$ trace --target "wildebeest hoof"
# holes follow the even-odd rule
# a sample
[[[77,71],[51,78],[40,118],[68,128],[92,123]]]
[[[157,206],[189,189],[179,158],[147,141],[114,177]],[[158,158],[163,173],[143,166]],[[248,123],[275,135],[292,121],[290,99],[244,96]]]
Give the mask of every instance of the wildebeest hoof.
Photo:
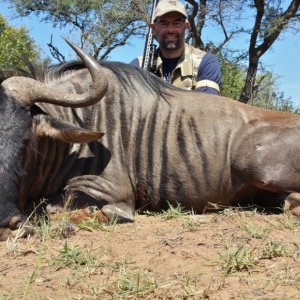
[[[29,222],[25,222],[27,223],[21,225],[18,229],[13,231],[14,233],[14,237],[20,238],[24,238],[30,236],[30,235],[34,235],[35,231],[31,224]]]
[[[64,211],[64,207],[60,205],[56,204],[55,205],[51,204],[48,204],[46,207],[46,211],[48,215],[58,214],[63,212]]]
[[[300,194],[298,193],[292,193],[285,199],[284,206],[284,211],[287,211],[291,213],[292,215],[300,217]]]
[[[7,227],[13,230],[20,228],[26,221],[25,217],[22,214],[18,213],[14,215],[10,218],[10,219],[8,223]]]
[[[129,213],[123,209],[120,208],[112,205],[106,205],[101,209],[105,216],[111,221],[115,221],[115,220],[120,223],[134,222],[133,214]]]
[[[0,241],[5,241],[9,238],[22,238],[26,237],[35,233],[34,229],[30,223],[30,222],[25,219],[25,217],[20,214],[16,214],[11,218],[9,222],[8,227],[0,228]]]

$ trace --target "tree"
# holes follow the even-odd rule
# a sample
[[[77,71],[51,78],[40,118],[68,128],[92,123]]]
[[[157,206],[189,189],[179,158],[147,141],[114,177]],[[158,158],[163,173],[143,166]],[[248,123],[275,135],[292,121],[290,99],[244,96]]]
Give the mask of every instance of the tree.
[[[26,28],[24,27],[17,28],[8,25],[6,20],[0,13],[0,66],[1,70],[5,70],[13,68],[18,68],[27,69],[28,65],[26,64],[30,61],[34,61],[39,57],[39,52],[34,42],[30,37]]]
[[[187,41],[191,44],[204,50],[208,50],[222,58],[222,60],[235,64],[239,67],[244,65],[246,71],[244,83],[237,98],[236,94],[237,89],[234,93],[234,97],[244,102],[251,101],[259,84],[256,80],[258,74],[266,72],[262,68],[261,58],[274,44],[279,38],[283,38],[286,31],[293,30],[299,33],[300,15],[300,0],[209,0],[185,0],[188,12],[188,16],[191,26],[187,36]],[[27,16],[31,14],[35,14],[40,17],[42,21],[51,22],[56,26],[65,27],[67,26],[72,33],[77,33],[78,39],[78,44],[97,59],[105,59],[113,49],[128,44],[132,36],[144,37],[147,28],[146,24],[149,20],[149,13],[151,0],[144,1],[140,0],[97,0],[81,1],[77,0],[59,1],[48,1],[10,0],[15,6],[17,13],[22,16]],[[213,29],[214,33],[208,36],[206,33],[207,29]],[[237,40],[247,41],[242,44],[236,45]]]
[[[36,14],[43,22],[50,22],[55,26],[68,28],[70,33],[72,33],[72,39],[74,42],[74,34],[77,38],[76,43],[87,52],[97,59],[105,59],[113,49],[129,43],[129,38],[133,36],[142,36],[145,32],[146,25],[144,21],[148,18],[147,9],[147,5],[150,1],[134,0],[103,0],[96,1],[92,0],[88,1],[77,0],[61,1],[40,1],[18,0],[12,0],[10,1],[14,6],[19,16],[27,16],[31,14]]]
[[[249,60],[246,82],[240,98],[241,101],[246,103],[251,99],[251,95],[255,81],[260,57],[270,49],[270,48],[282,32],[291,26],[297,21],[299,24],[300,18],[299,19],[300,13],[299,8],[300,4],[299,0],[295,0],[291,1],[287,9],[282,11],[275,6],[266,4],[265,1],[259,0],[254,0],[254,6],[257,10],[255,21],[250,40],[248,62]],[[277,3],[281,1],[273,1]]]
[[[285,97],[284,93],[278,91],[276,83],[276,79],[271,72],[265,72],[267,73],[257,75],[256,82],[257,84],[252,98],[249,102],[249,104],[257,106],[263,108],[271,110],[282,111],[287,111],[297,113],[299,114],[300,112],[299,108],[295,108],[291,100]]]
[[[221,38],[213,40],[213,36],[209,43],[214,45],[213,52],[217,53],[233,62],[247,61],[247,72],[244,86],[240,94],[239,100],[246,103],[253,97],[254,89],[256,86],[256,76],[259,69],[260,58],[270,49],[275,42],[281,36],[288,30],[293,30],[299,32],[300,16],[300,0],[294,0],[287,1],[277,0],[255,0],[251,1],[243,0],[213,0],[209,1],[205,0],[198,1],[190,0],[185,0],[189,5],[189,20],[191,24],[191,29],[187,39],[195,46],[205,50],[206,48],[202,38],[203,30],[210,25],[216,27],[215,31],[220,33]],[[230,42],[241,36],[249,36],[248,45],[245,51],[230,47]]]
[[[221,94],[228,97],[238,100],[239,98],[245,82],[246,77],[246,73],[245,69],[235,63],[233,63],[227,59],[221,58],[221,63],[222,81]]]
[[[287,111],[296,113],[300,114],[300,109],[294,106],[290,98],[286,98],[284,94],[278,90],[277,85],[277,80],[271,72],[267,71],[263,73],[259,73],[256,77],[256,84],[253,88],[253,93],[251,98],[248,103],[254,106],[272,110],[276,110]],[[238,100],[244,87],[247,75],[247,70],[243,67],[229,61],[221,58],[221,65],[223,77],[222,80],[222,87],[221,94],[228,97]]]

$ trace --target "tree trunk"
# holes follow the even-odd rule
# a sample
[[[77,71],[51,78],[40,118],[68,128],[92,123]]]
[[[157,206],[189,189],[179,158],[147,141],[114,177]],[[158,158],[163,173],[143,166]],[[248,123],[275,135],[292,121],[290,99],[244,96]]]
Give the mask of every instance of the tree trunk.
[[[242,91],[239,101],[244,103],[248,103],[248,101],[252,98],[254,90],[255,90],[255,81],[258,68],[259,58],[256,56],[250,58],[245,84]]]
[[[255,23],[251,35],[249,47],[249,63],[246,80],[245,84],[240,97],[239,101],[246,103],[250,100],[253,94],[255,86],[255,80],[258,68],[259,60],[262,55],[270,48],[277,39],[281,33],[288,25],[293,19],[299,17],[297,14],[299,8],[300,2],[299,0],[293,0],[285,11],[274,16],[270,15],[268,10],[266,10],[267,6],[266,2],[263,0],[254,0],[254,5],[257,11],[256,14]],[[267,18],[271,18],[268,26],[264,28],[264,19],[269,19]],[[261,42],[259,36],[263,36]]]

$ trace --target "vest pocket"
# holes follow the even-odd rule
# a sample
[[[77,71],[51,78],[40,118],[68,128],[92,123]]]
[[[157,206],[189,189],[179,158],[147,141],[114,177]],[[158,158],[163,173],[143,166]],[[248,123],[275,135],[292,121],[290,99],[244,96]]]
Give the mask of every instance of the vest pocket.
[[[173,85],[175,86],[183,89],[190,90],[192,89],[193,82],[191,77],[182,77],[180,78],[181,77],[177,78],[173,81]]]

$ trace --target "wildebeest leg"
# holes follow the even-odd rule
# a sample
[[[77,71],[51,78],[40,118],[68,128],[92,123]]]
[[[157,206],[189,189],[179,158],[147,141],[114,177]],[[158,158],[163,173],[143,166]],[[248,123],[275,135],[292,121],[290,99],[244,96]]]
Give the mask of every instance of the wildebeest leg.
[[[73,202],[76,206],[76,208],[84,208],[88,206],[95,206],[107,217],[108,221],[129,222],[133,222],[133,215],[135,207],[135,200],[132,185],[128,173],[122,169],[122,165],[118,170],[117,164],[112,164],[111,169],[106,169],[104,174],[100,176],[88,175],[79,176],[71,179],[65,189],[66,194],[74,195]]]
[[[133,208],[130,208],[127,203],[121,201],[117,202],[109,203],[108,201],[95,199],[95,198],[83,192],[79,191],[72,191],[72,193],[66,193],[64,197],[60,196],[51,197],[48,201],[48,205],[46,207],[46,211],[49,216],[51,220],[68,219],[75,224],[89,219],[94,219],[100,222],[108,222],[116,220],[121,223],[124,222],[133,222]]]

